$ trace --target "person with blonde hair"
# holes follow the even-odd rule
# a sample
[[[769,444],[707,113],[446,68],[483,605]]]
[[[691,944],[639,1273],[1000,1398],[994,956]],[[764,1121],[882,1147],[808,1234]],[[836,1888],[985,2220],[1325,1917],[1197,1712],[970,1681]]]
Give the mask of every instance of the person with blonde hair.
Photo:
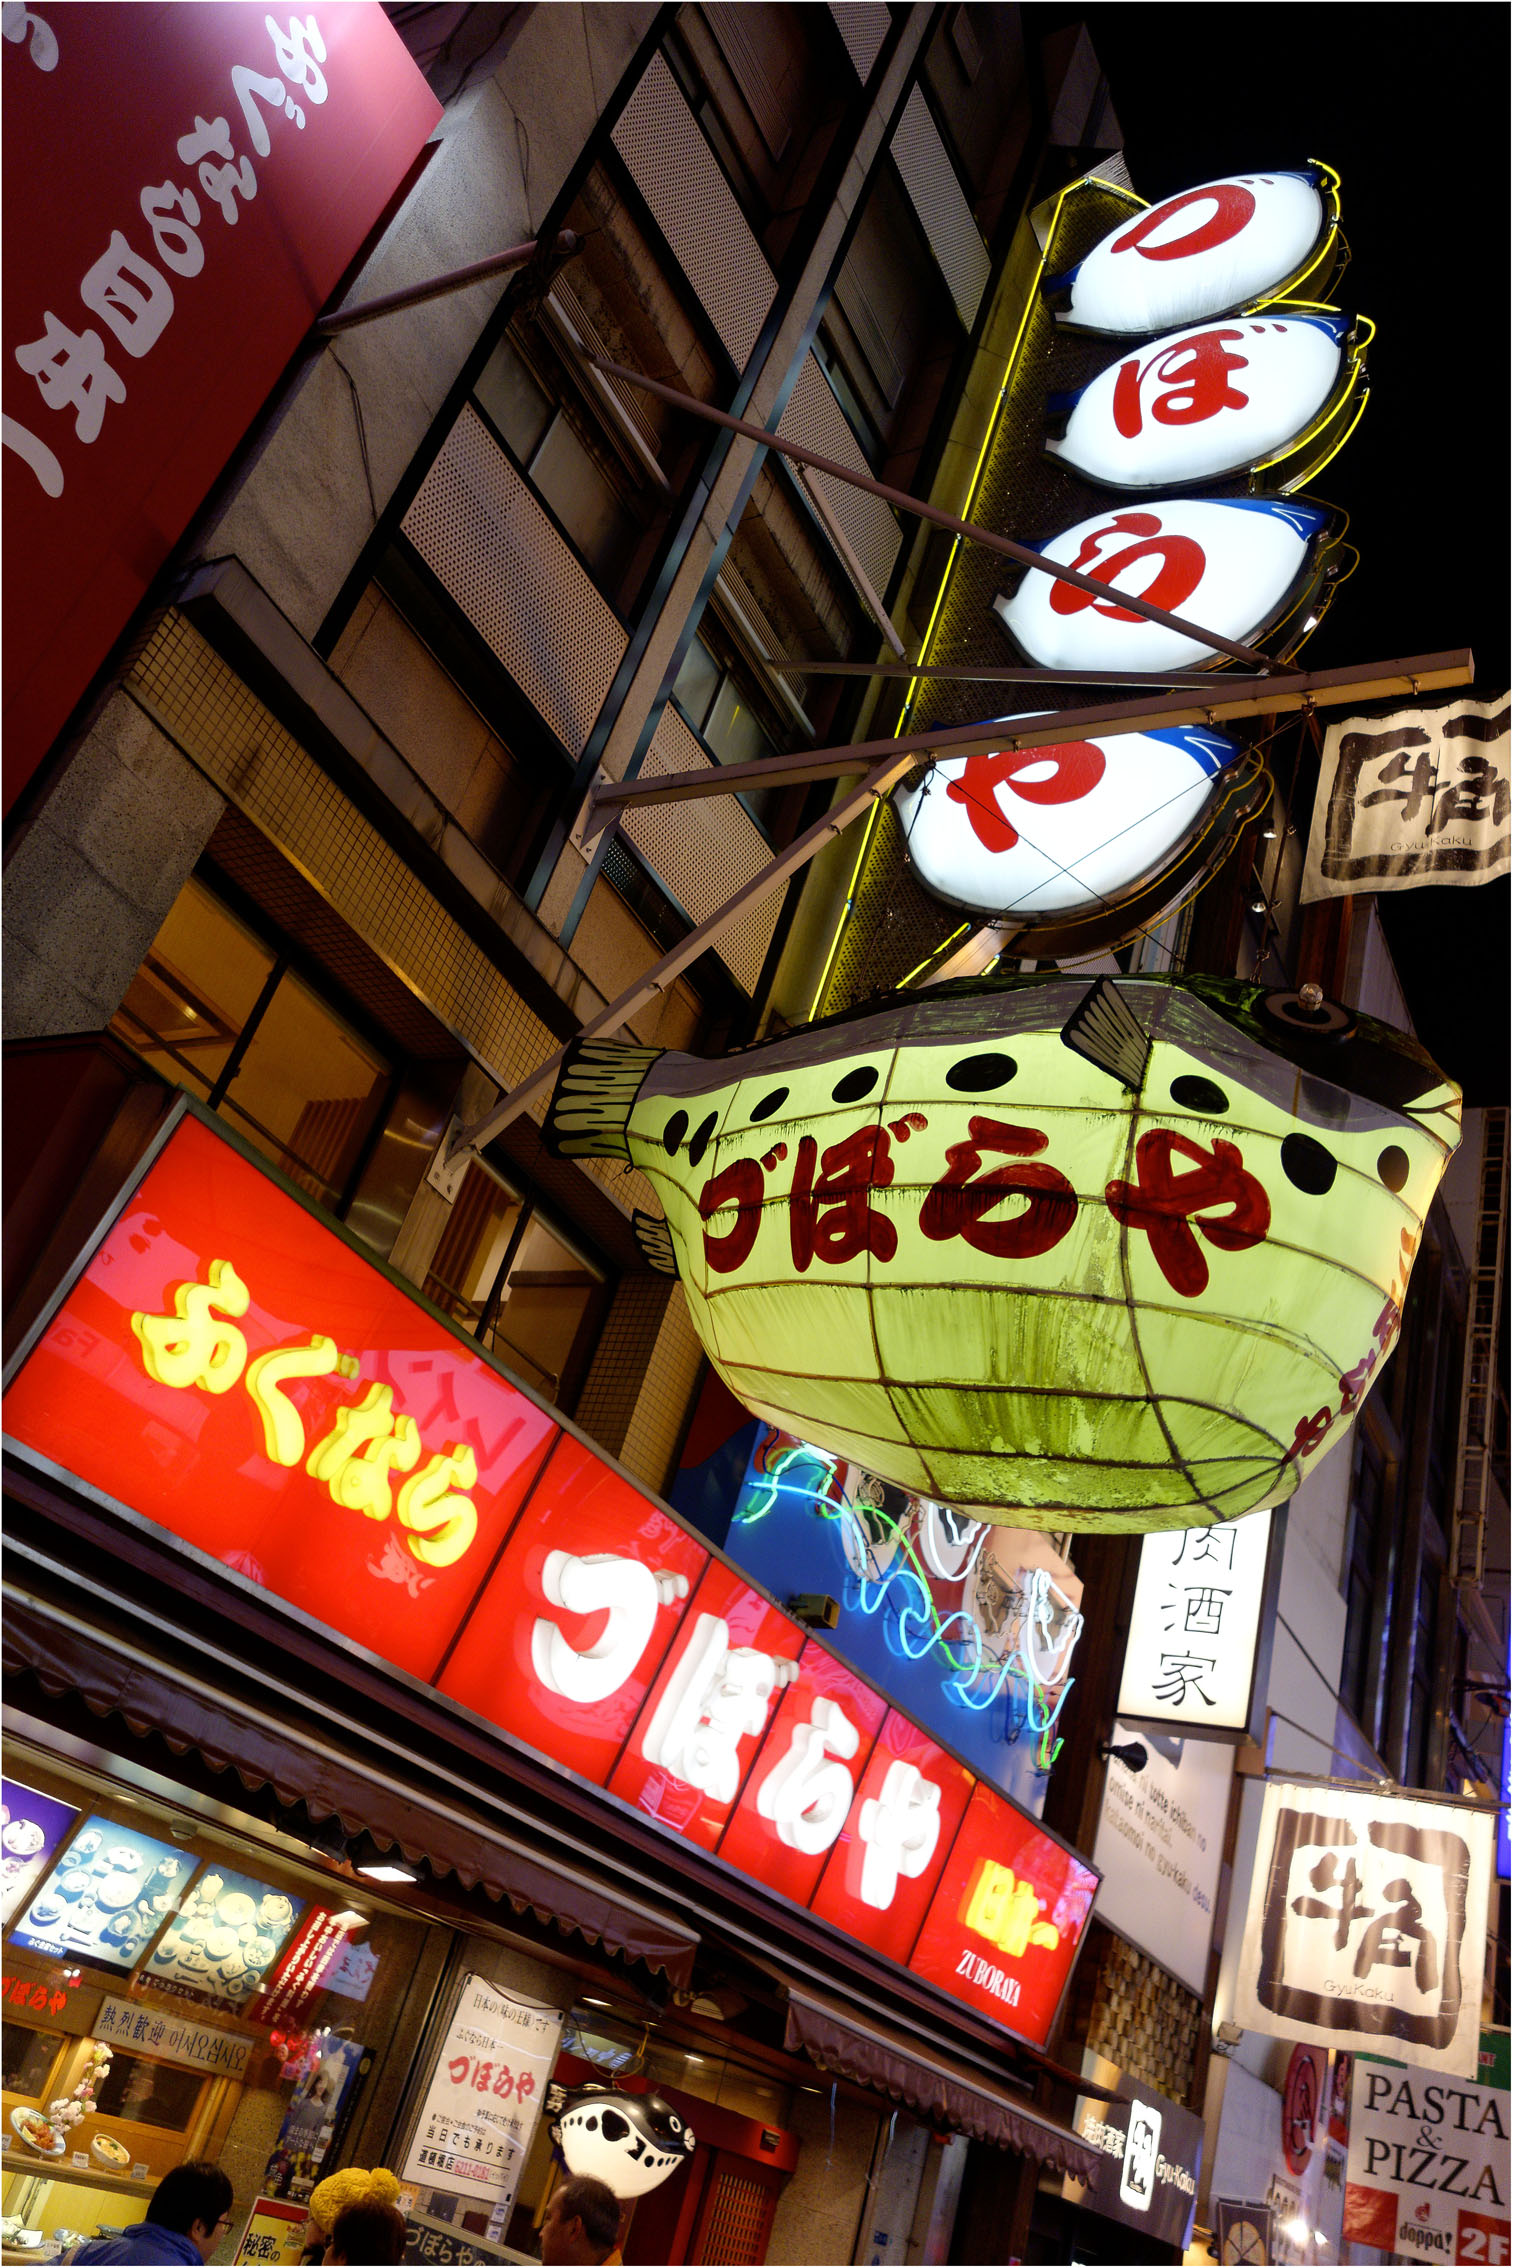
[[[324,2261],[338,2220],[348,2207],[373,2205],[397,2207],[401,2186],[396,2176],[385,2168],[362,2169],[353,2167],[331,2174],[315,2186],[309,2198],[302,2260],[307,2263]]]

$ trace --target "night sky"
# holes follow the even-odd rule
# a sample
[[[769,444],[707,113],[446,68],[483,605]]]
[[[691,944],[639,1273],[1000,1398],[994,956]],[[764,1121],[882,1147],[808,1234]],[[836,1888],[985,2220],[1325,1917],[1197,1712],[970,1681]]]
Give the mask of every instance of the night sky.
[[[1302,667],[1325,668],[1471,646],[1477,666],[1473,697],[1488,700],[1509,690],[1508,82],[1510,12],[1494,4],[1410,8],[1148,5],[1025,8],[1030,38],[1081,15],[1108,79],[1134,190],[1151,203],[1227,172],[1326,161],[1340,174],[1342,228],[1352,257],[1327,294],[1333,304],[1369,315],[1378,327],[1367,362],[1372,395],[1356,433],[1308,491],[1347,510],[1361,563],[1298,658]],[[1509,882],[1382,893],[1378,902],[1420,1036],[1476,1102],[1507,1099],[1509,1048]]]

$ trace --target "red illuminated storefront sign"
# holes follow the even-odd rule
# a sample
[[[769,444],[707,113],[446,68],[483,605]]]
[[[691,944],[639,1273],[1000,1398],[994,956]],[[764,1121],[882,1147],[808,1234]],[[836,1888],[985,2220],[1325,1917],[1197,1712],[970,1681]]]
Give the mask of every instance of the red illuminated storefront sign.
[[[126,5],[39,5],[8,9],[3,47],[4,183],[5,806],[31,773],[404,180],[442,113],[377,0],[311,0],[297,12],[228,0]]]
[[[426,1682],[483,1719],[1037,2046],[1047,2039],[1094,1899],[1097,1874],[974,1776],[643,1492],[234,1146],[219,1128],[186,1106],[19,1367],[6,1404],[6,1437]]]

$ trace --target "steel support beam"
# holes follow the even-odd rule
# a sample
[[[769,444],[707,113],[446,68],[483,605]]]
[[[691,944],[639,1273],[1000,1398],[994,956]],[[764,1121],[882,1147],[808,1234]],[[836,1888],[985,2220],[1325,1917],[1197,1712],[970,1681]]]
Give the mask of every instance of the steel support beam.
[[[838,461],[783,438],[770,429],[714,408],[681,388],[672,387],[629,368],[597,357],[587,357],[590,366],[705,420],[761,444],[799,464],[818,470],[916,517],[1105,601],[1110,597],[1111,585],[1049,560],[1035,550],[956,517],[903,491],[858,473]],[[1235,641],[1153,605],[1119,588],[1119,606],[1266,673],[1277,666],[1261,649]]]
[[[579,1038],[603,1037],[618,1030],[655,998],[754,904],[801,869],[864,810],[884,796],[921,760],[913,738],[858,749],[820,753],[849,759],[829,771],[865,770],[865,777],[839,797],[833,807],[728,901],[583,1026]],[[1471,653],[1466,651],[1267,682],[1265,693],[1242,697],[1231,706],[1235,715],[1306,704],[1334,705],[1401,692],[1407,694],[1469,682],[1475,673]],[[474,1124],[458,1129],[445,1146],[444,1166],[454,1164],[465,1152],[482,1148],[513,1120],[550,1092],[567,1051],[564,1045]],[[1064,711],[1053,727],[1015,742],[1019,745],[1043,745],[1065,732],[1072,713]],[[986,735],[978,728],[975,738],[985,750],[1004,746],[1003,732]],[[770,777],[767,766],[725,768],[727,775],[755,769]],[[1108,718],[1113,711],[1085,711],[1084,718]],[[925,748],[940,754],[938,734]]]
[[[591,793],[583,831],[588,840],[628,808],[853,775],[903,755],[912,763],[1005,750],[1025,750],[1096,735],[1114,735],[1222,722],[1314,707],[1337,707],[1357,701],[1403,696],[1469,683],[1475,671],[1471,653],[1461,650],[1422,657],[1233,683],[1219,675],[1208,678],[1206,692],[1153,693],[1123,702],[1066,709],[1009,728],[991,720],[915,733],[903,737],[775,756],[753,762],[598,785]]]
[[[823,817],[774,858],[714,915],[702,922],[625,991],[583,1026],[578,1038],[601,1037],[618,1030],[666,990],[670,983],[761,899],[803,867],[865,808],[885,795],[914,766],[914,756],[907,752],[875,766],[865,779],[842,796]],[[466,1151],[481,1149],[513,1120],[551,1090],[567,1051],[566,1045],[552,1053],[530,1077],[498,1101],[482,1119],[455,1132],[445,1149],[443,1169],[452,1166]]]
[[[523,265],[540,250],[539,240],[533,239],[506,248],[497,253],[410,286],[361,302],[318,319],[313,328],[316,337],[325,337],[451,293]],[[563,260],[577,251],[580,240],[574,231],[562,230],[550,249]]]

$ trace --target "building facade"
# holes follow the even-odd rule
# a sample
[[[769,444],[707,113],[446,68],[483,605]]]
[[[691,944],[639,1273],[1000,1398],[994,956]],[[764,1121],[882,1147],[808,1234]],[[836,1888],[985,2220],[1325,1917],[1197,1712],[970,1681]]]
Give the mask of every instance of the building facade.
[[[398,59],[440,108],[252,417],[145,573],[12,807],[5,890],[7,1352],[23,1357],[7,1473],[7,1804],[34,1829],[7,1885],[6,2208],[47,2231],[138,2218],[153,2179],[180,2155],[219,2154],[236,2181],[240,2258],[299,2257],[303,2198],[333,2164],[392,2164],[406,2183],[416,2258],[529,2258],[563,2157],[535,2103],[587,2083],[660,2094],[698,2146],[627,2218],[627,2261],[1177,2259],[1230,2195],[1330,2213],[1266,2158],[1286,2051],[1224,2036],[1265,1769],[1356,1769],[1435,1789],[1485,1778],[1506,1630],[1506,1401],[1495,1391],[1506,1114],[1472,1124],[1421,1255],[1402,1344],[1352,1439],[1297,1492],[1274,1536],[1256,1711],[1228,1742],[1164,1739],[1137,1774],[1112,1757],[1140,1540],[1018,1535],[969,1561],[956,1528],[931,1531],[930,1579],[1010,1665],[974,1721],[810,1610],[827,1585],[751,1559],[738,1516],[778,1456],[714,1390],[678,1284],[647,1264],[632,1219],[655,1204],[632,1167],[550,1153],[544,1089],[511,1114],[512,1094],[608,1004],[641,987],[625,1037],[715,1057],[895,986],[1064,959],[1096,975],[1190,970],[1300,986],[1407,1024],[1375,918],[1297,905],[1307,740],[1294,719],[1258,720],[1252,786],[1184,886],[1061,948],[952,911],[923,886],[897,806],[881,804],[790,878],[753,888],[840,792],[826,779],[638,808],[597,834],[584,826],[590,790],[980,717],[981,686],[926,687],[901,669],[996,655],[1001,564],[883,498],[682,412],[649,378],[950,514],[1035,542],[1097,507],[1094,488],[1041,449],[1048,395],[1086,381],[1099,356],[1054,330],[1043,288],[1132,208],[1117,118],[1088,36],[1013,8],[386,7]],[[1042,2007],[981,1954],[967,1994],[812,1867],[702,1831],[622,1773],[659,1738],[690,1595],[781,1674],[811,1660],[900,1764],[930,1741],[961,1793],[1096,1896],[1067,1921]],[[169,1384],[126,1453],[119,1417],[30,1385],[63,1331],[97,1329],[109,1268],[161,1231],[204,1264],[246,1249],[283,1273],[287,1326],[363,1350],[368,1400],[434,1372],[435,1396],[380,1554],[340,1476],[277,1449],[280,1404],[205,1366],[175,1385],[171,1271],[159,1288]],[[520,1603],[583,1538],[648,1580],[657,1651],[606,1748],[563,1730],[599,1701]],[[268,1973],[227,1947],[217,1994],[152,1919],[152,1866],[262,1915]],[[77,2085],[91,2038],[119,2043],[86,2152],[34,2151],[16,2121]],[[846,1505],[861,1584],[920,1508],[800,1470],[802,1507]],[[1154,2090],[1175,2168],[1160,2224],[1105,2177]],[[521,2075],[508,2180],[464,2114],[483,2059]],[[497,1439],[475,1564],[416,1551],[458,1535],[462,1443]],[[146,1899],[143,1935],[60,1878],[92,1869],[91,1834]],[[575,1662],[607,1643],[592,1606],[547,1593]],[[278,1556],[217,1532],[262,1517],[278,1484]],[[284,78],[316,124],[308,40]],[[532,1519],[536,1557],[517,1597],[504,1583]],[[661,964],[735,899],[696,958]],[[1160,1792],[1167,1838],[1128,1829]]]

